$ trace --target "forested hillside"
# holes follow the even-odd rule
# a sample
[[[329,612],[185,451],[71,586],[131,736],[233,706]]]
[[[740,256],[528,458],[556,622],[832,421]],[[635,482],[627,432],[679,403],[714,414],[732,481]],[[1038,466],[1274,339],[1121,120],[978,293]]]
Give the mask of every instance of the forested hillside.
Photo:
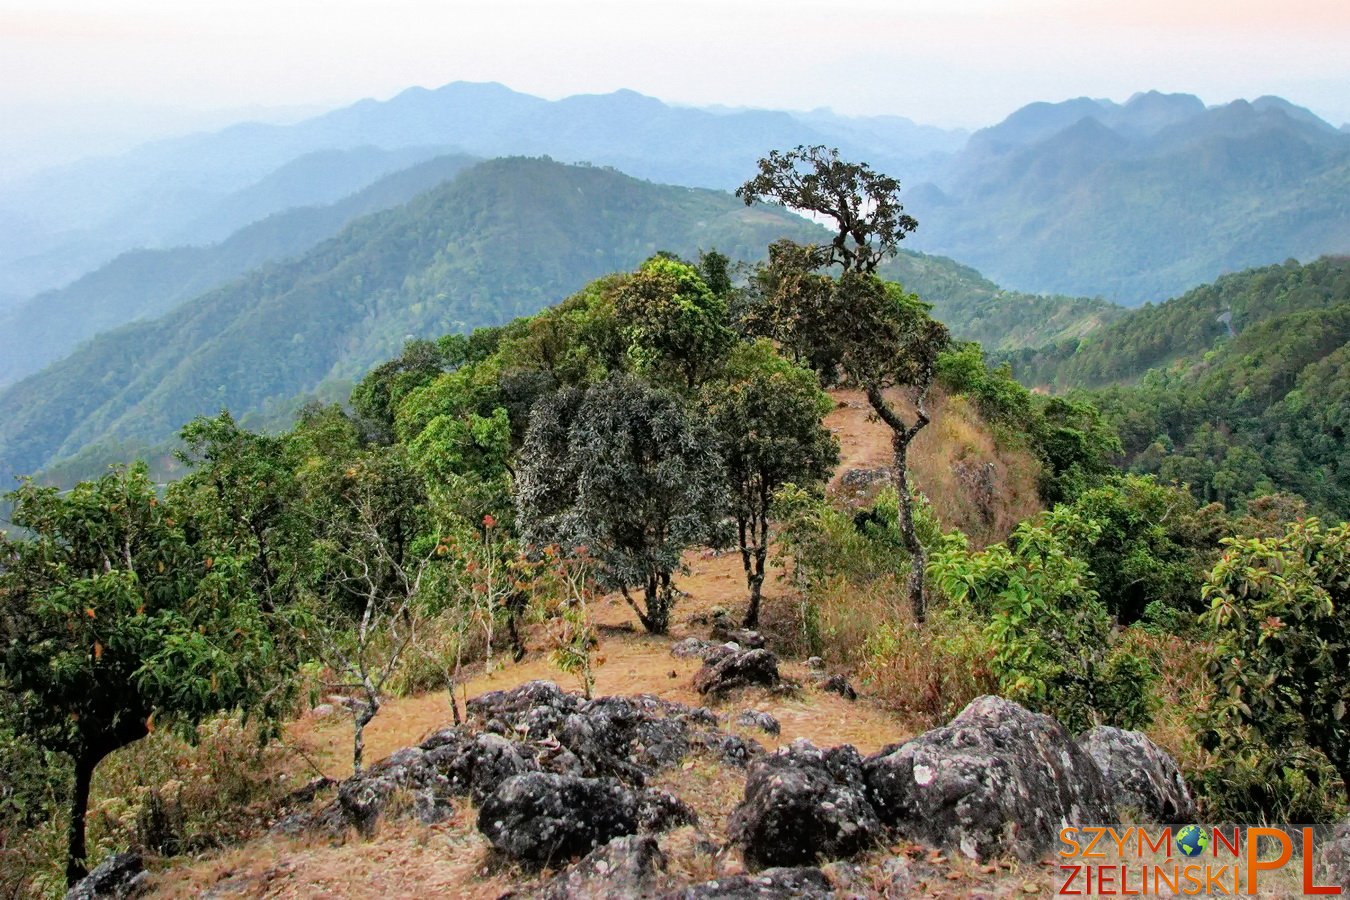
[[[134,321],[159,317],[183,301],[219,287],[251,269],[300,254],[334,235],[356,218],[398,205],[450,178],[474,159],[463,156],[443,156],[391,174],[350,196],[330,205],[300,206],[260,218],[216,244],[127,252],[62,289],[46,292],[0,316],[0,386],[11,383],[64,356],[80,342],[103,331]],[[299,187],[313,187],[308,178],[286,178],[293,192]],[[234,211],[219,214],[219,221],[253,218]],[[312,194],[292,195],[297,201]]]
[[[1028,383],[1049,385],[1059,390],[1093,388],[1087,395],[1120,429],[1126,463],[1134,469],[1189,484],[1200,498],[1238,504],[1279,490],[1297,493],[1316,509],[1340,518],[1350,515],[1350,457],[1345,456],[1350,387],[1347,347],[1350,342],[1350,258],[1335,256],[1304,265],[1292,262],[1232,275],[1162,304],[1142,308],[1083,340],[1010,355],[1017,376]]]
[[[484,163],[406,205],[357,220],[336,237],[292,261],[269,264],[227,285],[184,302],[189,287],[267,246],[279,227],[297,241],[333,228],[337,216],[414,189],[463,161],[454,156],[395,175],[333,209],[289,213],[250,227],[219,248],[132,256],[47,299],[54,308],[16,331],[15,367],[68,341],[54,314],[98,303],[75,333],[92,333],[92,326],[181,304],[165,316],[101,334],[69,356],[0,393],[0,471],[23,474],[84,453],[74,472],[88,473],[129,452],[156,454],[184,418],[226,407],[243,416],[263,412],[282,425],[299,404],[295,398],[358,378],[373,363],[397,351],[406,340],[497,323],[540,309],[559,293],[660,250],[684,253],[715,249],[734,259],[753,260],[776,237],[820,237],[821,227],[771,206],[746,207],[727,193],[653,185],[609,170],[518,158]],[[1106,302],[1006,293],[974,271],[941,258],[901,252],[883,271],[919,293],[957,336],[1005,349],[1083,334],[1120,311]]]
[[[599,274],[630,266],[660,249],[689,254],[713,246],[733,257],[749,258],[777,236],[814,233],[816,226],[768,208],[747,209],[728,194],[657,186],[599,168],[569,167],[542,160],[512,159],[484,163],[403,207],[367,216],[297,260],[268,265],[155,321],[130,325],[97,337],[68,358],[10,387],[0,398],[0,459],[6,472],[28,472],[99,441],[157,441],[171,436],[185,419],[225,407],[244,413],[310,390],[330,379],[353,379],[410,339],[495,324],[535,311]]]
[[[1270,96],[1207,109],[1195,96],[1139,94],[1123,105],[1087,99],[1027,106],[996,126],[977,132],[932,185],[913,185],[909,205],[925,227],[916,237],[916,247],[950,256],[974,266],[998,283],[1027,291],[1102,296],[1128,306],[1165,299],[1226,273],[1293,257],[1307,262],[1322,254],[1350,251],[1350,138],[1307,111]]]

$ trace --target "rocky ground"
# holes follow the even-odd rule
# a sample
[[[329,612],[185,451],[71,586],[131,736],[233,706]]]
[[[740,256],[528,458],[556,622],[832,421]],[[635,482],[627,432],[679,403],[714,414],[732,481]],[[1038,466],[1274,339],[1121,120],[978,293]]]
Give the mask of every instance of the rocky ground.
[[[1071,736],[1054,721],[997,698],[979,698],[947,725],[918,734],[818,660],[783,659],[713,610],[741,608],[745,585],[736,556],[690,555],[678,623],[669,637],[651,637],[634,628],[628,608],[616,600],[596,610],[604,632],[594,701],[561,685],[543,650],[484,673],[467,684],[468,722],[453,727],[445,694],[392,699],[366,732],[367,759],[380,760],[352,777],[349,758],[350,722],[340,709],[318,710],[294,724],[289,738],[324,775],[297,792],[266,834],[245,844],[142,872],[134,855],[111,860],[74,896],[596,898],[1032,897],[1056,894],[1055,838],[1062,824],[1148,819],[1185,823],[1195,810],[1171,757],[1141,734],[1106,728]],[[858,404],[842,404],[834,416],[846,456],[835,489],[856,490],[844,475],[884,464],[887,444]],[[767,605],[790,602],[784,585],[770,584]]]

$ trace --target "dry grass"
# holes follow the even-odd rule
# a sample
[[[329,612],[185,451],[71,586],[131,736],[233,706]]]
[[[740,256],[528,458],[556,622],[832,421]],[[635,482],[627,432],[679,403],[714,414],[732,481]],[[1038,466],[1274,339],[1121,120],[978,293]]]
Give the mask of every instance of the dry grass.
[[[1005,539],[1018,523],[1043,510],[1038,491],[1039,463],[1025,450],[1000,446],[991,430],[963,398],[937,395],[930,399],[931,424],[918,434],[908,454],[914,484],[926,495],[944,529],[958,528],[967,533],[976,548]],[[854,391],[833,392],[837,405],[825,420],[840,442],[841,465],[830,486],[837,495],[842,474],[851,469],[878,469],[892,465],[891,432],[887,426],[875,419],[863,393]],[[912,414],[912,405],[895,393],[889,399],[908,416]]]

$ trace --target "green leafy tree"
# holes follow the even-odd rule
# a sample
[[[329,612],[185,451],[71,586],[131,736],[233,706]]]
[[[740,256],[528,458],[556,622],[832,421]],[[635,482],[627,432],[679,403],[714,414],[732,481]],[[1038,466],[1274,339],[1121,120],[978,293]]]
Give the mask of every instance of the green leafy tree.
[[[727,300],[710,289],[697,268],[681,261],[657,255],[644,263],[615,293],[615,308],[618,320],[630,339],[630,352],[639,369],[665,375],[689,390],[693,390],[720,367],[736,336],[728,326]]]
[[[908,468],[908,447],[931,419],[925,402],[937,375],[939,359],[950,340],[946,327],[929,316],[930,307],[896,284],[881,281],[873,274],[882,257],[896,254],[899,242],[918,225],[898,201],[899,182],[862,164],[841,161],[837,151],[818,146],[774,153],[759,161],[759,173],[736,192],[749,204],[763,199],[833,220],[836,235],[829,247],[799,246],[782,240],[770,248],[770,258],[757,277],[763,312],[749,314],[751,330],[780,341],[794,355],[808,359],[827,384],[837,382],[862,388],[876,414],[892,430],[893,474],[901,505],[901,526],[912,565],[907,587],[918,622],[926,615],[924,588],[926,551],[916,532]],[[905,395],[914,413],[904,413],[887,394],[897,391]],[[818,271],[836,264],[843,270],[837,281]]]
[[[1310,749],[1323,756],[1339,776],[1346,799],[1350,802],[1350,524],[1327,528],[1313,518],[1293,524],[1279,537],[1227,539],[1223,555],[1208,577],[1203,594],[1211,606],[1201,619],[1214,639],[1206,672],[1214,687],[1212,708],[1202,717],[1202,744],[1230,758],[1298,759]]]
[[[614,375],[585,390],[565,390],[536,404],[520,457],[516,496],[518,525],[526,543],[541,547],[556,543],[570,550],[585,546],[599,565],[601,586],[621,592],[648,632],[666,633],[674,600],[672,576],[679,568],[681,553],[691,546],[719,542],[726,509],[725,474],[715,435],[707,423],[692,415],[679,397],[627,375]],[[628,592],[636,586],[644,592],[641,606]]]
[[[744,623],[748,628],[757,626],[769,544],[769,520],[776,493],[789,482],[808,489],[827,479],[838,461],[838,442],[821,421],[833,406],[829,396],[822,391],[814,374],[780,357],[767,340],[738,347],[729,361],[725,380],[706,385],[704,398],[711,425],[720,439],[730,492],[732,513],[738,528],[738,544],[750,593]]]
[[[790,152],[772,151],[768,157],[759,160],[757,174],[735,192],[748,206],[758,201],[775,202],[797,211],[830,218],[836,233],[822,262],[826,265],[840,264],[845,271],[872,274],[883,257],[895,255],[900,240],[917,228],[917,221],[905,213],[899,199],[900,181],[873,171],[868,165],[842,161],[837,150],[818,146],[799,146]]]
[[[11,495],[14,524],[28,531],[24,538],[0,538],[0,685],[16,699],[20,729],[40,747],[67,754],[73,762],[74,781],[69,824],[67,879],[72,883],[86,873],[85,819],[93,770],[110,753],[144,737],[158,725],[174,725],[188,732],[204,717],[237,709],[273,720],[287,710],[288,624],[279,614],[266,612],[253,590],[248,560],[231,554],[230,547],[196,535],[184,524],[192,512],[160,501],[141,464],[77,486],[66,495],[27,482]]]

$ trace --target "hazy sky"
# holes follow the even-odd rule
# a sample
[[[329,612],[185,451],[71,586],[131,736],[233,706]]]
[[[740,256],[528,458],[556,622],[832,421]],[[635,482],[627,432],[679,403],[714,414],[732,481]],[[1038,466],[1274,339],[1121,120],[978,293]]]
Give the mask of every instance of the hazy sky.
[[[384,98],[414,84],[432,87],[454,80],[493,81],[550,98],[627,87],[674,102],[803,109],[826,105],[851,114],[897,113],[926,123],[975,126],[992,123],[1026,102],[1086,95],[1121,100],[1142,89],[1194,92],[1210,103],[1277,93],[1339,124],[1350,120],[1350,3],[1345,0],[948,0],[769,0],[574,2],[563,0],[499,0],[491,3],[409,0],[0,0],[0,116],[0,144],[44,132],[98,132],[120,107],[193,109],[337,106],[368,96]]]

